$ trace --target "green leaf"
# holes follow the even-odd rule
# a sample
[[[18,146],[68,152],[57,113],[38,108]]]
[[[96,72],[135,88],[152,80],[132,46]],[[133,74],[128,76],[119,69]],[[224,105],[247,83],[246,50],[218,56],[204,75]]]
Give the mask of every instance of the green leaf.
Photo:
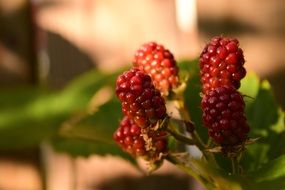
[[[257,95],[251,105],[248,106],[246,110],[249,123],[252,129],[251,134],[254,135],[268,136],[273,126],[278,123],[279,117],[279,109],[274,99],[269,83],[266,81],[262,82],[262,83]],[[278,127],[276,128],[280,128],[280,126]]]
[[[93,154],[102,155],[119,155],[124,158],[133,162],[136,162],[131,157],[120,149],[117,145],[113,144],[104,143],[100,141],[92,140],[81,139],[71,138],[63,138],[57,137],[59,138],[55,138],[52,140],[52,144],[56,151],[63,152],[65,152],[73,156],[83,156],[87,157]]]
[[[257,170],[248,174],[249,182],[250,180],[253,185],[254,188],[250,188],[246,186],[245,185],[245,189],[251,190],[252,189],[261,190],[265,190],[272,189],[273,186],[275,190],[283,190],[285,186],[285,166],[284,168],[285,162],[285,157],[284,155],[275,159],[268,162],[269,163],[264,164]]]
[[[11,94],[11,100],[7,97],[6,101],[12,103],[10,104],[14,106],[2,108],[0,110],[0,149],[5,149],[26,147],[33,146],[39,143],[41,140],[50,136],[56,132],[56,126],[67,118],[67,113],[63,112],[61,107],[57,103],[55,94],[51,93],[47,93],[29,89],[33,92],[37,92],[33,94],[27,93],[24,91],[17,91],[17,96],[21,96],[21,100],[26,102],[19,102],[16,105],[13,101],[16,96]],[[4,96],[8,94],[10,92],[5,92]],[[0,98],[2,94],[1,92]]]
[[[0,149],[20,148],[25,147],[35,146],[44,139],[49,138],[55,134],[61,124],[75,112],[81,111],[85,110],[94,94],[105,85],[114,85],[115,78],[117,77],[118,73],[105,74],[96,70],[93,70],[79,77],[61,92],[54,92],[44,91],[39,89],[25,88],[9,90],[9,91],[0,92],[0,100],[1,104],[0,111]]]
[[[260,83],[258,92],[254,98],[248,102],[247,101],[246,113],[249,125],[250,125],[251,129],[249,136],[254,138],[261,137],[259,141],[253,145],[249,145],[247,148],[248,150],[243,160],[243,165],[246,170],[251,171],[259,168],[261,164],[266,163],[271,160],[276,158],[284,152],[285,142],[280,139],[284,139],[285,134],[284,117],[284,113],[281,109],[277,104],[274,98],[270,85],[266,80]]]
[[[239,91],[244,95],[248,97],[244,98],[247,100],[249,98],[248,102],[249,100],[250,102],[252,98],[253,99],[257,96],[260,86],[260,80],[256,74],[252,72],[248,72],[245,78],[241,80],[241,85],[239,89]]]
[[[267,163],[262,165],[262,167],[255,171],[250,173],[249,175],[252,176],[255,181],[258,182],[273,180],[277,178],[284,177],[285,180],[285,155],[283,155]]]
[[[116,78],[121,71],[122,70],[112,73],[108,73],[110,74],[103,73],[97,70],[93,70],[84,74],[75,80],[73,81],[61,92],[58,97],[59,102],[61,102],[61,106],[67,110],[71,110],[71,112],[77,110],[84,110],[91,100],[91,99],[95,93],[103,87],[108,85],[114,87]]]
[[[67,152],[73,155],[87,156],[91,154],[97,154],[101,155],[110,154],[117,155],[125,158],[134,162],[134,160],[127,154],[122,151],[115,143],[112,137],[114,133],[118,127],[119,122],[122,117],[121,110],[121,106],[118,100],[117,101],[114,97],[104,104],[97,108],[95,112],[91,114],[83,115],[76,123],[72,123],[73,119],[77,120],[76,115],[70,118],[70,122],[67,122],[63,127],[60,134],[61,137],[54,138],[53,144],[56,150],[63,151]]]
[[[36,89],[30,86],[26,86],[24,87],[20,87],[15,89],[11,89],[1,90],[0,93],[0,111],[5,110],[9,110],[14,108],[15,107],[22,107],[27,105],[36,98],[47,92],[44,91],[40,89]]]
[[[274,188],[274,190],[284,190],[285,184],[285,177],[283,176],[278,178],[277,178],[273,180],[264,181],[257,183],[254,184],[254,188],[247,187],[246,190],[266,190]]]
[[[83,138],[86,137],[86,139],[92,139],[106,143],[113,144],[113,133],[118,127],[119,122],[122,117],[121,110],[121,105],[118,100],[113,98],[107,102],[99,107],[97,109],[94,113],[83,115],[77,122],[73,123],[74,117],[76,121],[78,116],[76,115],[70,118],[70,121],[67,121],[61,130],[62,133],[71,137],[74,136],[75,138],[79,136]]]

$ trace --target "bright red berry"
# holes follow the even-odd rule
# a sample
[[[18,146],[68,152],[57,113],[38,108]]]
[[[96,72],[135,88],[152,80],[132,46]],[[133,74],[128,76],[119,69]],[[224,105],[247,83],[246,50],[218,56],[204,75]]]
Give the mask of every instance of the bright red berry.
[[[218,87],[225,85],[231,85],[237,89],[240,87],[240,80],[245,77],[246,71],[243,66],[245,62],[242,49],[239,48],[239,44],[238,40],[234,39],[227,38],[221,37],[214,37],[205,47],[201,53],[199,62],[200,66],[200,71],[203,93],[207,93],[207,91],[211,90]]]
[[[116,142],[123,150],[136,157],[137,156],[143,156],[148,160],[155,160],[159,159],[160,153],[165,154],[167,151],[167,135],[165,132],[159,131],[148,131],[148,134],[145,134],[149,139],[147,143],[141,132],[141,128],[132,120],[125,116],[121,122],[119,127],[115,132],[113,136],[113,137]]]
[[[227,146],[227,145],[231,146],[239,144],[246,140],[248,131],[250,130],[244,112],[245,103],[242,96],[234,87],[230,86],[224,86],[222,87],[218,87],[213,90],[209,90],[204,96],[202,100],[201,105],[203,113],[203,123],[208,129],[209,136],[211,137],[219,144]]]
[[[117,96],[122,103],[122,112],[131,119],[134,120],[137,125],[141,127],[146,127],[157,122],[159,119],[163,119],[166,115],[166,111],[165,102],[160,93],[153,85],[150,76],[137,69],[133,69],[125,72],[117,78],[116,87],[116,92]]]
[[[153,81],[155,87],[164,95],[168,95],[169,91],[177,86],[179,81],[178,74],[178,68],[176,62],[172,53],[167,49],[165,49],[163,45],[158,44],[154,42],[150,42],[142,45],[136,52],[134,58],[133,65],[137,68],[149,75],[150,75]]]

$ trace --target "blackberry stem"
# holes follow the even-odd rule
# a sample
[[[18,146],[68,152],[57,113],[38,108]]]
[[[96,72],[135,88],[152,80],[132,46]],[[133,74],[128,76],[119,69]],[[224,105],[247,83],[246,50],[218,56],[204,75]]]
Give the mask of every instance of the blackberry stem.
[[[239,165],[237,157],[231,157],[232,170],[232,174],[234,175],[239,174]]]
[[[206,150],[205,152],[206,146],[200,137],[196,130],[192,130],[194,131],[190,132],[192,139],[195,143],[194,145],[196,145],[203,154],[203,155],[206,159],[207,160],[217,165],[217,163],[213,154],[209,153]],[[183,95],[179,93],[180,94],[175,94],[175,96],[173,99],[182,119],[186,121],[186,122],[190,122],[193,123],[191,120],[190,115],[188,111],[185,107],[184,99]]]
[[[189,145],[196,145],[196,142],[194,140],[187,137],[181,134],[180,134],[173,130],[169,127],[168,128],[167,126],[166,131],[169,133],[176,139]]]
[[[188,110],[186,110],[184,102],[184,97],[183,99],[182,95],[177,95],[175,100],[174,100],[180,114],[181,118],[187,122],[191,122],[192,123]],[[203,152],[204,148],[205,150],[205,145],[196,131],[197,130],[195,130],[190,133],[193,140],[197,143],[194,144]]]
[[[186,165],[188,164],[184,162],[187,160],[183,160],[179,159],[177,156],[170,154],[168,156],[167,154],[166,160],[167,160],[171,163],[178,167],[185,172],[193,177],[198,181],[206,188],[204,189],[216,189],[213,182],[208,178],[205,177],[207,176],[201,175],[200,175],[195,171],[193,169],[190,165]]]

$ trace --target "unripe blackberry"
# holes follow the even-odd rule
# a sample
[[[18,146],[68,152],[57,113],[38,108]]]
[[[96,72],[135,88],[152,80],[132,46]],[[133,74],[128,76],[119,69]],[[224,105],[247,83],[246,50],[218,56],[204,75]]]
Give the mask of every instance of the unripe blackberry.
[[[178,68],[176,62],[172,53],[167,49],[165,49],[163,45],[158,44],[154,42],[150,42],[142,45],[136,52],[134,58],[133,65],[137,68],[149,75],[150,75],[153,81],[154,85],[162,94],[162,95],[167,96],[169,91],[173,88],[177,87],[179,81],[178,74]]]
[[[246,75],[246,71],[243,66],[245,62],[242,49],[239,47],[239,43],[237,39],[233,39],[221,37],[214,37],[205,47],[201,53],[199,62],[200,66],[200,72],[202,85],[203,89],[203,93],[207,93],[207,91],[211,90],[217,87],[225,85],[231,85],[237,89],[240,87],[240,80]]]
[[[122,112],[131,119],[134,120],[137,125],[141,127],[146,127],[157,122],[159,119],[163,119],[166,115],[166,111],[165,102],[160,93],[153,85],[150,76],[137,69],[133,69],[125,72],[117,78],[116,87],[116,92],[117,96],[122,103]]]
[[[234,87],[230,86],[224,86],[222,87],[218,87],[213,90],[208,91],[204,96],[201,103],[201,107],[203,112],[203,123],[208,129],[209,136],[213,138],[218,144],[226,146],[228,145],[231,146],[237,145],[241,143],[246,140],[248,131],[250,130],[244,112],[245,103],[242,96]]]
[[[167,137],[165,132],[161,131],[148,131],[148,134],[146,134],[148,139],[144,139],[146,138],[141,132],[141,128],[132,120],[125,116],[121,122],[119,127],[115,132],[113,136],[113,137],[116,142],[123,150],[127,152],[133,156],[144,156],[146,159],[151,160],[155,160],[159,159],[161,153],[163,154],[167,152]]]

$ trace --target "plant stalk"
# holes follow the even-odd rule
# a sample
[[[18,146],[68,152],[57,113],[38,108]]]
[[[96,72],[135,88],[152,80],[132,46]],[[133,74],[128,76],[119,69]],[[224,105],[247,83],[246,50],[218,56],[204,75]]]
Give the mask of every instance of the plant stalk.
[[[203,154],[206,159],[217,165],[214,155],[206,151],[206,146],[200,137],[196,130],[192,130],[194,131],[190,132],[192,139],[195,143],[195,144]],[[181,94],[176,94],[175,99],[175,104],[177,107],[181,117],[183,117],[181,118],[187,122],[191,122],[192,123],[190,115],[188,111],[185,107],[184,98]]]
[[[196,142],[194,140],[187,137],[181,134],[180,134],[173,130],[168,127],[167,126],[166,131],[169,133],[176,139],[189,145],[196,145]]]
[[[232,174],[234,175],[239,174],[239,165],[237,157],[231,157],[232,170]]]
[[[176,97],[175,103],[177,107],[180,114],[181,118],[187,122],[191,122],[190,114],[189,114],[188,110],[186,110],[184,102],[184,97],[181,96],[183,95],[180,95]],[[195,142],[196,142],[196,146],[202,151],[205,149],[205,145],[196,131],[194,130],[195,131],[191,132],[191,135]]]
[[[169,161],[169,162],[173,164],[185,172],[189,175],[193,177],[205,187],[205,189],[216,189],[213,185],[213,184],[209,182],[210,181],[197,173],[198,172],[193,171],[193,169],[189,167],[183,162],[176,157],[170,154],[165,158]]]

